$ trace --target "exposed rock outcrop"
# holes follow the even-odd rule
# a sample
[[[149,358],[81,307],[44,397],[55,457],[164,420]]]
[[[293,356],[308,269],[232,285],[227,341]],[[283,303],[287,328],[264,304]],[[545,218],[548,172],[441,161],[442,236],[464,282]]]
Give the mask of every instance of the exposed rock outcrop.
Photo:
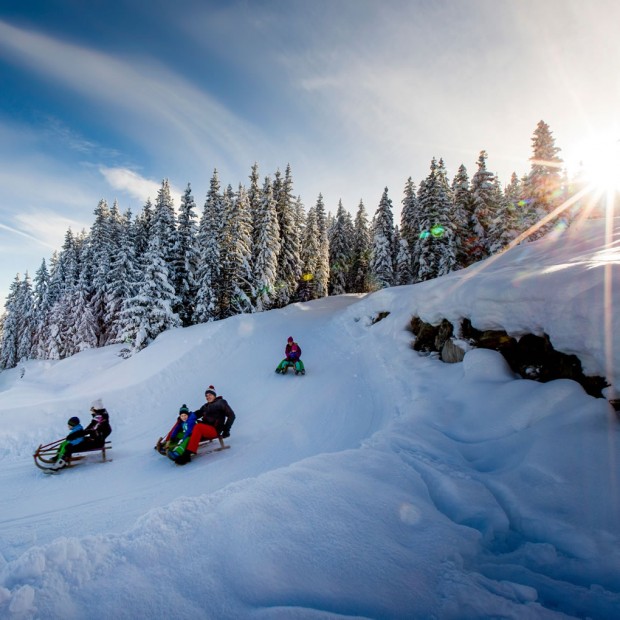
[[[556,351],[547,335],[540,336],[532,334],[527,334],[517,339],[500,330],[477,330],[467,318],[461,322],[455,336],[453,324],[445,319],[438,325],[432,325],[423,321],[418,317],[413,317],[409,326],[415,337],[412,347],[419,352],[438,352],[442,361],[450,363],[461,362],[468,348],[484,348],[500,351],[513,371],[524,378],[545,382],[562,378],[571,379],[580,383],[588,394],[597,397],[603,397],[602,390],[608,385],[603,377],[584,375],[581,363],[577,356]]]

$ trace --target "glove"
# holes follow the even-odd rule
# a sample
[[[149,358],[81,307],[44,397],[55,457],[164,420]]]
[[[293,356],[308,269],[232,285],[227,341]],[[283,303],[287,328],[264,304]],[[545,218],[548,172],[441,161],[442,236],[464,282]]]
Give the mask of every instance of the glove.
[[[224,438],[228,438],[230,436],[230,432],[227,430],[223,430],[222,434],[221,432],[221,437]]]

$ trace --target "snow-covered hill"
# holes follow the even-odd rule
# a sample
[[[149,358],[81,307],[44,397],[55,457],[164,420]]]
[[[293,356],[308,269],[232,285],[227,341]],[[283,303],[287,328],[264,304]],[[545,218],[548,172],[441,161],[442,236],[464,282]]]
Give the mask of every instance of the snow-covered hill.
[[[540,384],[516,378],[496,352],[473,349],[460,364],[450,365],[414,353],[406,326],[413,313],[426,320],[471,318],[476,326],[549,333],[556,349],[579,355],[590,374],[606,374],[619,386],[616,306],[620,302],[617,246],[603,247],[602,222],[589,222],[558,237],[523,246],[474,268],[428,283],[385,290],[365,297],[341,296],[166,333],[132,359],[121,360],[118,347],[86,352],[59,362],[34,362],[0,374],[0,476],[0,616],[8,618],[358,618],[620,617],[620,433],[617,418],[605,400],[591,398],[573,381]],[[198,409],[211,383],[238,413],[228,451],[199,457],[179,468],[153,450],[156,439],[170,428],[182,403]],[[54,477],[35,469],[31,456],[36,446],[66,433],[66,419],[75,414],[88,422],[90,401],[100,397],[112,415],[112,463],[85,462]],[[301,343],[307,376],[274,374],[289,334]],[[391,314],[374,325],[372,319],[384,310]]]

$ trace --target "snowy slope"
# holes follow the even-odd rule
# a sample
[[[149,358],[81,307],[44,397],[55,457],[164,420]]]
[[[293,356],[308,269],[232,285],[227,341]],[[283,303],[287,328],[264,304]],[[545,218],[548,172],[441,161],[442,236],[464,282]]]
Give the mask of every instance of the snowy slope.
[[[0,374],[0,483],[4,497],[0,514],[0,618],[391,618],[576,617],[609,618],[620,616],[619,423],[605,400],[590,398],[571,380],[540,384],[515,378],[496,352],[472,350],[461,364],[449,365],[414,353],[406,326],[413,313],[429,319],[470,317],[478,327],[505,327],[514,334],[544,330],[558,349],[579,354],[590,370],[603,374],[619,356],[602,327],[618,320],[604,311],[619,302],[616,246],[604,249],[601,223],[592,222],[569,234],[520,247],[480,266],[429,283],[389,289],[366,297],[342,296],[169,332],[128,361],[118,357],[119,346],[88,352],[60,362],[36,362]],[[182,403],[197,409],[211,383],[238,413],[228,451],[199,457],[186,467],[178,467],[152,450],[156,439],[170,428]],[[95,397],[102,397],[112,417],[112,463],[84,463],[57,476],[46,476],[31,463],[34,448],[65,433],[67,418],[75,414],[88,422],[88,407]],[[288,335],[300,341],[307,370],[305,378],[273,373]],[[612,299],[603,295],[605,273],[613,279]],[[374,325],[371,319],[382,310],[391,314]]]

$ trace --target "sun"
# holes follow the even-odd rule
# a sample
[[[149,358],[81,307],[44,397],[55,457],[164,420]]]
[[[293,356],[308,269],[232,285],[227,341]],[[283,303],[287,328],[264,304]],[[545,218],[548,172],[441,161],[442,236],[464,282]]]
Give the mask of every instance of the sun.
[[[589,138],[575,147],[567,163],[570,169],[582,182],[593,190],[603,193],[612,192],[620,192],[620,137],[617,132],[611,132],[606,135]]]

